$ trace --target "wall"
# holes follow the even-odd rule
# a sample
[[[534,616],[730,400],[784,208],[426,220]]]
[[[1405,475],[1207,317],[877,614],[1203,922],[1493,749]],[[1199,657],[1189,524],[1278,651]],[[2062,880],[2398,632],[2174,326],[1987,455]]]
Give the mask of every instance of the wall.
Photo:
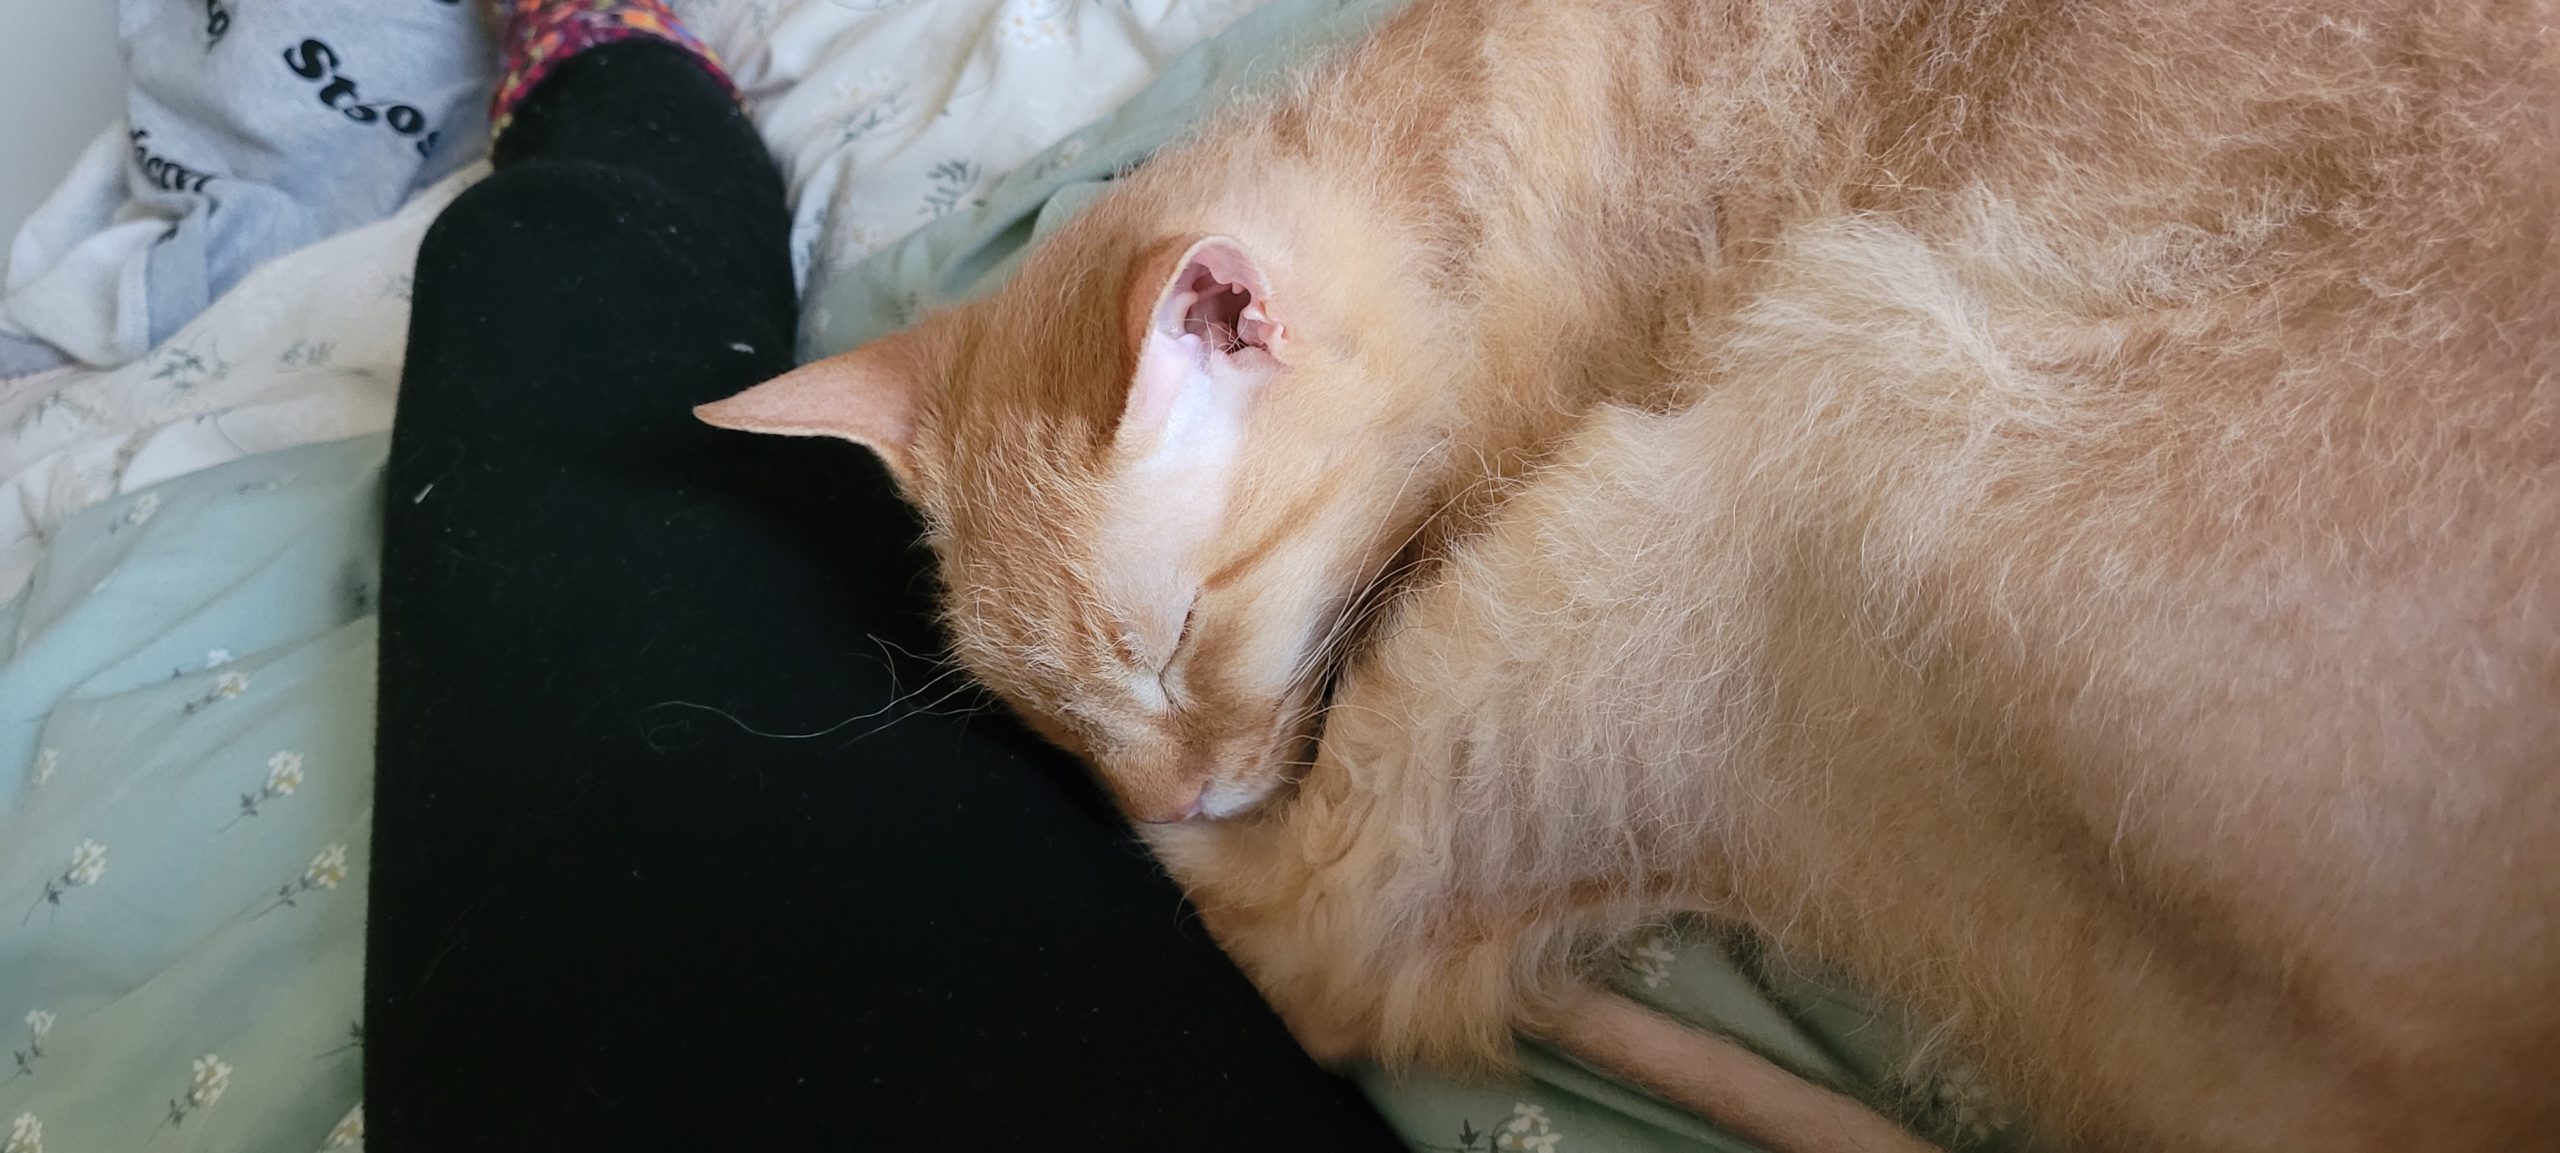
[[[0,0],[0,269],[5,269],[8,242],[24,219],[58,181],[80,150],[124,113],[124,66],[115,33],[118,0]]]

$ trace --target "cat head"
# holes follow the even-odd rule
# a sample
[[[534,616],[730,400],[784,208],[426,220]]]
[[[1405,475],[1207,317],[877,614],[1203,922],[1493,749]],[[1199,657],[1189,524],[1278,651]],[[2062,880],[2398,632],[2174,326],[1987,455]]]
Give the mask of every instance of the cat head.
[[[999,293],[698,410],[709,424],[748,431],[847,438],[872,448],[925,519],[943,585],[946,622],[959,660],[1046,735],[1093,763],[1131,817],[1153,822],[1234,815],[1256,806],[1308,755],[1325,682],[1357,603],[1392,553],[1416,451],[1429,422],[1371,383],[1414,370],[1412,349],[1362,340],[1355,317],[1399,306],[1356,274],[1315,278],[1272,246],[1199,230],[1141,236],[1100,224],[1062,231]]]

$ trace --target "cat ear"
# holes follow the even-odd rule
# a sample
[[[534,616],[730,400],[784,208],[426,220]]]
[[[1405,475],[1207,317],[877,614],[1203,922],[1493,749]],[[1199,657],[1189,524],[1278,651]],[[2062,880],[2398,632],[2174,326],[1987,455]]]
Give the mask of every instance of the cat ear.
[[[1239,242],[1212,235],[1162,245],[1134,272],[1126,316],[1138,361],[1115,440],[1115,491],[1104,529],[1102,588],[1129,628],[1134,648],[1155,660],[1168,655],[1199,586],[1200,551],[1220,532],[1240,461],[1247,419],[1260,392],[1286,371],[1287,336],[1273,304],[1270,281]]]
[[[830,436],[852,441],[874,450],[902,486],[908,483],[916,410],[935,376],[913,329],[810,364],[723,400],[695,408],[695,415],[708,424],[733,430],[788,436]]]
[[[1127,313],[1138,362],[1117,436],[1121,445],[1144,452],[1165,438],[1190,439],[1233,431],[1218,427],[1225,417],[1240,417],[1242,403],[1286,367],[1288,335],[1273,302],[1270,282],[1241,243],[1221,235],[1196,238],[1178,250],[1166,245],[1135,280]]]

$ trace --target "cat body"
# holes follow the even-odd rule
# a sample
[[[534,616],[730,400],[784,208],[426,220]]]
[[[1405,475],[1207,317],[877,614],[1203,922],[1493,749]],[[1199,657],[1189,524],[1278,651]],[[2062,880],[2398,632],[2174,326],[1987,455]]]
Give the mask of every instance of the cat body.
[[[716,424],[869,443],[928,517],[959,658],[1045,731],[1091,759],[1219,936],[1314,1052],[1462,1065],[1506,1060],[1515,1027],[1570,1038],[1611,943],[1672,913],[1704,913],[1851,977],[1990,1069],[2057,1144],[2090,1149],[2508,1149],[2560,1146],[2560,633],[2560,9],[2551,4],[1506,3],[1422,0],[1287,94],[1220,116],[1064,227],[998,295],[705,410]]]

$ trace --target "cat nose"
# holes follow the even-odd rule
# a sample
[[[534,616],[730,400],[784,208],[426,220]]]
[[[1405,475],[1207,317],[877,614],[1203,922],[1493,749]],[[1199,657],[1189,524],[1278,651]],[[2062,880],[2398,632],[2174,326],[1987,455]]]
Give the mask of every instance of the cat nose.
[[[1132,814],[1141,822],[1153,824],[1167,824],[1188,820],[1198,815],[1206,788],[1206,780],[1178,786],[1176,796],[1186,798],[1169,807],[1159,808],[1152,806]]]

